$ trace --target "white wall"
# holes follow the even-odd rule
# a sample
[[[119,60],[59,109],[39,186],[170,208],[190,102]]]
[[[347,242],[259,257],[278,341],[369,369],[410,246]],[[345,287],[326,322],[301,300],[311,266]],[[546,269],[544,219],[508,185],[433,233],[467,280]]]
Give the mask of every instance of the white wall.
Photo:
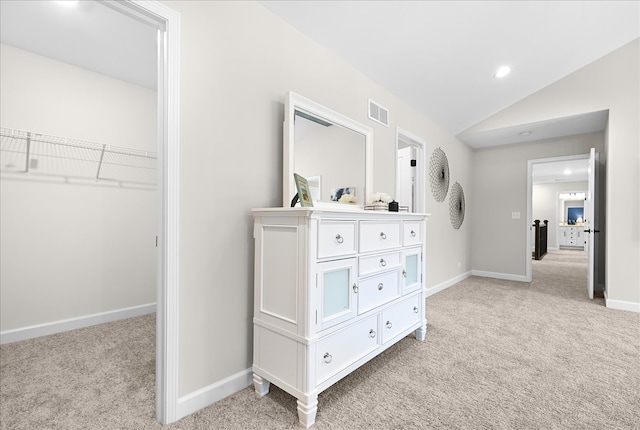
[[[374,191],[395,194],[395,126],[426,139],[428,155],[438,145],[448,153],[453,179],[468,187],[471,151],[451,135],[283,21],[256,2],[221,2],[177,1],[163,3],[181,14],[181,134],[180,245],[179,392],[182,397],[250,368],[252,362],[253,248],[251,207],[281,207],[282,197],[282,128],[286,93],[289,89],[373,128]],[[468,221],[457,231],[450,226],[446,204],[436,204],[429,195],[427,199],[427,211],[433,214],[427,226],[427,284],[433,286],[470,271]],[[374,99],[390,110],[391,126],[387,128],[367,119],[368,98]]]
[[[606,288],[607,306],[640,310],[640,225],[637,221],[640,217],[640,140],[640,38],[632,42],[530,96],[468,130],[476,132],[584,113],[609,109],[609,123],[605,134],[606,182]],[[509,255],[525,252],[519,241],[499,241],[490,249],[504,256],[504,262],[490,261],[474,251],[474,267],[493,267],[497,269],[522,273],[522,258],[511,259]],[[476,217],[478,221],[500,215],[510,207],[521,207],[520,198],[500,206],[497,214],[489,205]],[[523,192],[522,181],[524,169],[505,168],[507,182],[516,182],[507,189]],[[496,164],[486,151],[475,158],[476,173],[487,169]],[[489,228],[488,235],[497,234],[501,229],[495,224]],[[539,159],[531,152],[527,157]]]
[[[559,200],[558,194],[564,192],[587,191],[588,185],[586,181],[572,182],[548,183],[534,184],[532,190],[532,220],[540,220],[542,225],[544,220],[548,220],[548,248],[558,248],[558,229],[559,223],[563,222],[566,218],[566,214],[563,210],[564,202]],[[581,201],[573,206],[583,206],[585,201]],[[565,213],[564,219],[562,213]]]
[[[95,183],[71,184],[44,179],[31,181],[14,174],[2,174],[0,200],[1,271],[0,292],[0,331],[12,330],[148,304],[155,302],[156,258],[155,240],[158,210],[155,190],[105,187]],[[156,97],[155,92],[5,45],[0,46],[0,124],[4,127],[152,151],[156,151]]]

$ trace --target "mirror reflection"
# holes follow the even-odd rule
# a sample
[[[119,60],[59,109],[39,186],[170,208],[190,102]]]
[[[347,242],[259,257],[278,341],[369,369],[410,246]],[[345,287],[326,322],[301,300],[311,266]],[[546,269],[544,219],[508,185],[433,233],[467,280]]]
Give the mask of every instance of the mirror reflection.
[[[294,164],[293,171],[305,177],[308,181],[314,203],[319,202],[337,202],[345,194],[356,195],[357,203],[361,205],[365,203],[366,161],[366,140],[365,135],[296,108],[294,118]]]

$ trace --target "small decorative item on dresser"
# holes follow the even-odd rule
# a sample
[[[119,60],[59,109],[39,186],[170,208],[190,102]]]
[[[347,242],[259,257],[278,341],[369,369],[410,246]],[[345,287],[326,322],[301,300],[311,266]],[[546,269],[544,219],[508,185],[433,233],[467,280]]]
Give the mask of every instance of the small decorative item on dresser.
[[[388,194],[384,193],[375,193],[371,198],[372,202],[370,206],[365,206],[365,209],[377,211],[389,211],[389,203],[392,199]]]
[[[399,210],[399,203],[394,200],[392,200],[388,205],[388,210],[391,212],[398,212]]]

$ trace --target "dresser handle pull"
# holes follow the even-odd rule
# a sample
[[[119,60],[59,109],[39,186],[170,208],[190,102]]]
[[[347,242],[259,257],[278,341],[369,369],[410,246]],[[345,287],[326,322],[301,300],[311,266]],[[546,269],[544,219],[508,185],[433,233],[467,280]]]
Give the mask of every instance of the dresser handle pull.
[[[358,293],[358,286],[355,284],[353,284],[353,289],[354,293]]]
[[[407,274],[406,270],[403,270],[402,273],[403,277],[405,277],[406,279]]]
[[[381,239],[385,240],[387,237],[385,233],[383,232],[381,232],[380,235]]]
[[[385,267],[387,263],[386,262],[385,260],[381,258],[380,261],[380,265],[383,267]]]
[[[376,333],[372,328],[369,333],[369,337],[371,338],[375,338],[376,334]]]
[[[336,242],[340,244],[344,242],[344,238],[339,234],[337,234],[336,237]]]
[[[378,286],[378,290],[382,290],[383,288],[383,283],[379,283]]]
[[[328,352],[324,354],[323,359],[324,357],[324,362],[328,364],[332,361],[332,357]]]
[[[414,313],[418,313],[419,311],[420,310],[416,307],[413,308]]]
[[[386,327],[389,329],[393,328],[392,327],[392,323],[389,321],[386,322]]]
[[[416,236],[416,232],[412,230],[411,231],[410,233],[412,237],[415,237]]]

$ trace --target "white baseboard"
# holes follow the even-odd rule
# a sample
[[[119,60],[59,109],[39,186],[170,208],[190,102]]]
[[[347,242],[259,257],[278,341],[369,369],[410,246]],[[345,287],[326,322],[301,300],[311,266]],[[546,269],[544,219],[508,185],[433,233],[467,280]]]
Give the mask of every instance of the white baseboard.
[[[528,282],[526,276],[522,275],[507,274],[503,273],[483,271],[473,270],[471,272],[472,276],[486,277],[491,278],[507,280],[513,281],[524,282]]]
[[[202,388],[178,399],[177,412],[177,420],[187,416],[208,406],[253,384],[253,374],[252,369],[248,368],[210,385]]]
[[[605,292],[605,306],[612,309],[628,311],[640,313],[640,303],[634,302],[625,301],[608,299]]]
[[[156,311],[156,303],[148,304],[83,316],[36,325],[0,332],[0,344],[10,343],[63,332],[87,327],[95,325],[119,320],[148,314]]]
[[[463,280],[471,276],[473,272],[469,271],[462,274],[434,286],[426,289],[426,293],[425,297],[428,297],[444,290],[449,287],[454,285]]]

